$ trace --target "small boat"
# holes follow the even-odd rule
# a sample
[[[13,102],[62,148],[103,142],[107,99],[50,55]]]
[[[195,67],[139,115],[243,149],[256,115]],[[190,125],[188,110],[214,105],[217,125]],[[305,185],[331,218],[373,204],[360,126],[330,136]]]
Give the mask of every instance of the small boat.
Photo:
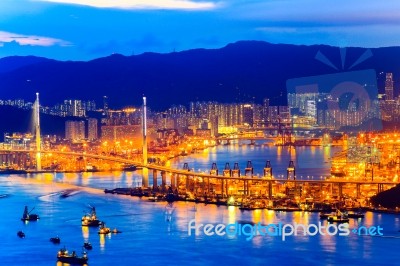
[[[107,234],[111,233],[111,232],[110,228],[106,227],[104,221],[102,224],[101,222],[100,228],[98,232],[98,234]]]
[[[92,249],[92,244],[88,242],[85,242],[83,246],[85,249],[90,250]]]
[[[28,221],[37,221],[39,219],[39,215],[35,214],[31,214],[31,212],[32,212],[34,208],[30,211],[28,211],[28,207],[26,205],[24,211],[22,218],[20,219],[25,222]]]
[[[111,231],[111,232],[115,234],[120,233],[122,233],[122,231],[120,231],[115,228]]]
[[[82,218],[82,226],[97,227],[101,225],[102,223],[101,221],[97,219],[97,217],[95,207],[91,207],[91,211],[89,214],[85,214]]]
[[[327,219],[331,216],[335,215],[337,213],[333,213],[321,212],[320,215],[320,219]]]
[[[178,196],[177,198],[174,193],[169,192],[166,196],[166,201],[169,203],[171,203],[177,200],[178,200]]]
[[[251,201],[243,202],[239,208],[241,210],[252,210],[263,209],[267,206],[265,206],[265,202],[261,200],[249,200]]]
[[[137,169],[138,168],[134,165],[125,165],[122,170],[125,171],[136,171]]]
[[[113,189],[104,189],[104,193],[114,194],[115,192],[115,190]]]
[[[19,238],[24,238],[25,237],[25,233],[22,231],[18,231],[17,234],[17,236],[21,237]]]
[[[86,252],[84,251],[82,256],[80,257],[78,257],[74,250],[70,255],[68,252],[64,247],[58,251],[57,256],[58,261],[65,263],[72,264],[76,264],[81,265],[86,264],[89,258],[88,257]]]
[[[365,214],[361,212],[352,212],[347,214],[348,218],[354,218],[356,219],[360,218],[364,218],[365,216]]]
[[[344,223],[348,223],[349,221],[348,215],[344,214],[338,210],[337,210],[335,215],[332,215],[327,218],[328,222]]]
[[[152,196],[148,197],[148,201],[155,202],[165,201],[165,199],[163,195],[159,194],[153,194]]]
[[[79,190],[73,189],[68,189],[66,190],[61,192],[60,197],[61,198],[66,198],[74,195],[80,192]]]
[[[55,244],[59,244],[61,241],[59,237],[57,236],[55,237],[50,238],[50,241]]]

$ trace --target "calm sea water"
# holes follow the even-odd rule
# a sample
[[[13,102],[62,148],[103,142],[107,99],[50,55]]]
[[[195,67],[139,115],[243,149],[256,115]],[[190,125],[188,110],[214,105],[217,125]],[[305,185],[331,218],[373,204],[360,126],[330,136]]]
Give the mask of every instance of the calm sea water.
[[[237,221],[243,224],[248,223],[274,224],[281,223],[319,223],[319,217],[317,213],[296,212],[292,213],[276,212],[266,210],[250,211],[241,211],[234,207],[218,206],[178,202],[172,208],[163,203],[154,203],[128,196],[104,194],[102,189],[123,186],[132,186],[140,183],[141,179],[140,173],[129,173],[116,172],[112,173],[68,174],[42,174],[23,176],[13,175],[0,177],[0,193],[9,195],[0,199],[2,214],[0,221],[0,229],[3,244],[0,249],[1,265],[62,265],[56,262],[56,254],[59,248],[65,246],[70,251],[75,250],[80,253],[83,241],[91,241],[94,250],[89,251],[89,265],[264,265],[268,264],[291,265],[391,265],[397,264],[398,254],[397,248],[400,243],[400,217],[395,215],[367,213],[364,220],[351,220],[350,228],[357,228],[361,226],[382,226],[384,236],[360,236],[353,234],[346,236],[289,236],[284,242],[280,237],[264,236],[257,236],[247,242],[245,236],[222,236],[188,235],[188,222],[193,219],[198,223],[228,224]],[[285,148],[250,146],[222,146],[193,156],[176,159],[170,164],[179,167],[186,162],[197,171],[206,171],[215,160],[221,169],[226,162],[238,162],[243,170],[248,159],[252,160],[256,173],[261,173],[266,160],[271,160],[276,174],[285,174],[288,162],[291,158],[297,162],[299,175],[318,177],[329,172],[328,161],[334,151],[323,148],[303,148],[290,151]],[[96,228],[81,228],[80,221],[83,212],[89,210],[88,205],[95,206],[100,219],[105,221],[108,227],[120,229],[123,233],[103,237],[98,235]],[[20,219],[25,205],[36,208],[32,212],[40,215],[41,219],[36,222],[22,223]],[[79,192],[67,198],[60,198],[59,192],[69,188],[77,188]],[[61,238],[61,245],[52,244],[48,239],[56,235]],[[26,238],[20,239],[16,234],[20,229],[26,233]],[[318,162],[319,167],[315,167],[313,162]]]

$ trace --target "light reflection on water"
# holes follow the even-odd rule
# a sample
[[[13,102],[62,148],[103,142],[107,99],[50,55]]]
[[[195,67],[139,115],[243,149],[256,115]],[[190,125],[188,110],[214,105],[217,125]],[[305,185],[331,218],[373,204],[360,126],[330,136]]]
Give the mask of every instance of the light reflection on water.
[[[332,236],[290,236],[283,242],[279,236],[256,236],[249,241],[243,236],[224,237],[199,235],[195,236],[188,236],[188,222],[193,219],[198,223],[252,223],[270,224],[287,223],[319,223],[318,213],[295,212],[276,212],[268,210],[241,211],[236,207],[231,207],[177,202],[168,210],[166,203],[155,203],[128,196],[104,194],[103,189],[119,186],[132,186],[141,179],[140,173],[107,173],[63,174],[58,173],[31,175],[27,178],[15,176],[1,177],[0,194],[10,194],[11,196],[0,199],[3,217],[0,221],[0,230],[5,244],[0,250],[3,265],[57,265],[55,255],[59,248],[64,245],[71,251],[75,250],[79,253],[84,241],[92,242],[93,250],[89,251],[89,265],[127,265],[134,259],[136,265],[220,265],[222,257],[227,265],[249,264],[260,265],[267,264],[324,265],[392,264],[398,256],[394,247],[399,246],[400,228],[400,221],[396,215],[366,213],[365,219],[351,220],[350,227],[381,225],[384,229],[384,235],[393,237],[376,237],[351,235],[346,237]],[[223,166],[228,159],[227,151],[238,152],[229,157],[231,163],[238,159],[243,167],[248,159],[253,160],[254,167],[262,168],[266,158],[259,147],[232,147],[214,148],[216,153],[201,153],[197,164],[189,166],[204,169],[210,167],[213,160],[218,160]],[[109,227],[120,229],[124,233],[113,235],[97,235],[97,228],[80,227],[83,211],[87,211],[88,204],[95,206],[100,219],[105,221]],[[275,161],[276,171],[284,170],[291,156],[285,147],[278,147],[273,151],[281,154]],[[25,204],[34,209],[41,218],[38,222],[20,223],[20,218]],[[60,192],[66,189],[80,189],[79,193],[66,198],[60,198]],[[62,245],[55,245],[49,242],[49,238],[59,234]],[[315,155],[326,159],[326,150],[316,147],[314,151]],[[193,158],[187,157],[174,160],[171,165],[178,165]],[[19,239],[16,235],[17,230],[23,230],[26,234],[26,239]],[[258,156],[249,158],[249,152],[259,152]],[[301,152],[300,149],[296,151],[297,158]]]

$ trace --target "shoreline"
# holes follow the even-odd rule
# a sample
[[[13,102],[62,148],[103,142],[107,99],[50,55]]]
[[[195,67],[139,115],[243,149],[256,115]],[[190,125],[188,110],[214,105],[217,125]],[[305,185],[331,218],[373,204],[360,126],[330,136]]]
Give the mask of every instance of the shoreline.
[[[331,212],[337,209],[332,207],[324,209],[323,208],[307,209],[302,209],[299,207],[287,207],[281,206],[273,207],[251,208],[246,208],[240,209],[241,205],[239,204],[228,204],[227,199],[222,199],[219,201],[214,201],[214,197],[210,200],[198,198],[182,198],[176,199],[171,202],[168,202],[164,197],[168,195],[167,193],[155,193],[153,192],[138,194],[135,191],[138,189],[128,188],[116,188],[112,189],[105,189],[103,190],[105,194],[115,194],[119,196],[129,196],[138,198],[144,201],[166,203],[181,202],[192,202],[196,204],[214,205],[221,206],[233,206],[237,207],[242,211],[267,210],[271,210],[277,212]],[[348,207],[340,208],[341,210],[350,211],[357,211],[378,213],[395,214],[400,214],[400,209],[394,209],[371,207],[364,206],[362,207]]]

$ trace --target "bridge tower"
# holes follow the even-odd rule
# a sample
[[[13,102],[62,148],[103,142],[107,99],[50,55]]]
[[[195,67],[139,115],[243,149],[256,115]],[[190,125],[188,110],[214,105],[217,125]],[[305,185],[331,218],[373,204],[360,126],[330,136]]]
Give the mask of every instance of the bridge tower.
[[[251,161],[249,160],[247,163],[247,165],[245,169],[245,176],[247,176],[252,177],[253,175],[254,169]]]
[[[142,138],[143,144],[142,148],[143,154],[143,163],[146,167],[148,161],[147,154],[147,110],[146,101],[146,97],[143,97],[143,111],[142,118],[143,116],[142,127],[143,125],[142,134]]]
[[[267,159],[266,164],[264,168],[264,177],[268,177],[272,178],[272,167],[269,159],[268,161]]]
[[[39,93],[36,93],[35,115],[35,127],[36,143],[36,147],[37,151],[36,156],[36,169],[37,171],[41,171],[41,146],[40,119],[40,110],[39,97]]]
[[[186,190],[190,190],[190,183],[191,183],[188,175],[186,175],[185,178],[186,186],[185,184]],[[184,163],[183,168],[183,170],[190,172],[190,169],[188,163]],[[179,187],[179,182],[178,185]]]
[[[218,175],[218,169],[216,163],[213,163],[210,171],[210,175]]]
[[[142,186],[147,187],[149,186],[148,173],[148,168],[146,168],[148,162],[147,147],[147,112],[146,101],[146,97],[143,97],[143,101],[142,126],[142,146],[143,160],[143,164],[145,167],[143,168],[142,177]]]
[[[295,171],[295,166],[293,161],[291,161],[290,160],[289,165],[287,169],[287,178],[289,181],[291,173],[293,173],[293,180],[296,180]]]

